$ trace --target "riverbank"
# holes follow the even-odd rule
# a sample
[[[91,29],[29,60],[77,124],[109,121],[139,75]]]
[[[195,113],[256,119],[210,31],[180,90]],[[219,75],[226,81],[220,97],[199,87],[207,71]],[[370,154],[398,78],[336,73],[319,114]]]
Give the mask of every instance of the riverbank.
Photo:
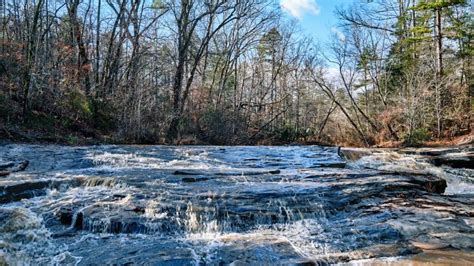
[[[72,127],[74,129],[57,126],[46,126],[39,124],[26,126],[18,125],[12,126],[0,125],[0,143],[16,143],[74,145],[82,146],[87,145],[112,144],[118,144],[125,145],[129,144],[146,145],[162,145],[166,144],[179,145],[222,145],[222,143],[215,143],[202,140],[194,136],[184,136],[171,144],[163,140],[158,141],[150,139],[141,141],[132,141],[118,137],[112,133],[91,128],[84,124],[78,124]],[[261,145],[265,146],[280,145],[312,145],[335,146],[348,146],[344,143],[330,143],[312,140],[288,141],[284,141],[273,139],[260,139],[246,142],[230,143],[225,143],[225,145]],[[474,132],[466,135],[454,138],[423,142],[415,147],[450,147],[474,144]],[[374,145],[373,148],[402,148],[407,147],[402,141],[385,142]]]

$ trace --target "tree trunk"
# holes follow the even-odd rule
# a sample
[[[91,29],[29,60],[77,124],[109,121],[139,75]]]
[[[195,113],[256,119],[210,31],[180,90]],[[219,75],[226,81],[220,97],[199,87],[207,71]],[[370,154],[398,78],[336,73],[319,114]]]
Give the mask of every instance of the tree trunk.
[[[25,121],[28,110],[28,100],[30,89],[31,84],[32,70],[36,55],[35,53],[37,29],[38,29],[38,24],[41,8],[44,0],[38,0],[38,2],[35,9],[32,27],[31,29],[31,33],[28,37],[27,50],[27,64],[26,68],[24,72],[23,97],[23,107],[22,116]]]
[[[79,4],[79,0],[73,0],[68,3],[68,14],[71,21],[71,27],[72,35],[74,36],[79,53],[78,62],[78,82],[81,83],[84,79],[84,90],[86,95],[90,97],[90,79],[89,75],[90,65],[90,61],[88,57],[86,47],[84,42],[80,23],[77,17],[77,13]]]
[[[100,53],[100,34],[101,6],[101,0],[98,0],[97,11],[97,19],[96,24],[97,22],[96,29],[96,53],[95,64],[96,62],[95,69],[95,85],[96,89],[99,85],[99,81],[100,83],[99,77]],[[97,92],[97,89],[94,90]]]
[[[437,65],[437,72],[438,78],[442,77],[443,73],[443,62],[442,41],[442,22],[441,13],[442,9],[441,7],[437,7],[435,11],[435,31],[436,45]]]
[[[177,138],[179,133],[178,126],[181,119],[181,105],[184,103],[181,103],[181,96],[184,76],[186,60],[188,52],[189,39],[188,41],[187,38],[191,38],[189,31],[189,4],[190,4],[188,0],[181,0],[181,6],[179,18],[176,21],[178,29],[178,59],[175,72],[173,84],[173,94],[172,115],[171,120],[166,137],[168,142],[172,142]]]

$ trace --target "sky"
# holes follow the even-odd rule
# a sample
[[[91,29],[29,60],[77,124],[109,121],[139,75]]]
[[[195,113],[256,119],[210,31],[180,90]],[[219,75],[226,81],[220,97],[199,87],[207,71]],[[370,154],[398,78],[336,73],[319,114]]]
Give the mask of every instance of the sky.
[[[280,6],[285,14],[298,20],[305,34],[307,34],[312,37],[323,45],[328,42],[331,35],[336,34],[341,38],[343,37],[336,27],[338,22],[334,14],[336,7],[347,5],[353,2],[355,0],[280,0]]]

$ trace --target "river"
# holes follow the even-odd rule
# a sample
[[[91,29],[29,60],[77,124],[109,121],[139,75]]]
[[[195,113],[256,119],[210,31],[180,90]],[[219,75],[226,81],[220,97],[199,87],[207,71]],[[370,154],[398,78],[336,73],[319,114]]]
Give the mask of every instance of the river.
[[[305,146],[263,147],[229,146],[136,146],[114,145],[74,147],[51,145],[32,145],[12,144],[0,146],[0,162],[28,160],[29,164],[25,171],[16,172],[0,179],[0,264],[25,265],[151,264],[155,265],[290,264],[339,263],[365,264],[377,262],[410,261],[433,250],[449,253],[439,256],[445,259],[453,254],[456,262],[469,264],[474,258],[474,171],[470,169],[435,166],[423,155],[381,152],[350,161],[340,158],[337,147]]]

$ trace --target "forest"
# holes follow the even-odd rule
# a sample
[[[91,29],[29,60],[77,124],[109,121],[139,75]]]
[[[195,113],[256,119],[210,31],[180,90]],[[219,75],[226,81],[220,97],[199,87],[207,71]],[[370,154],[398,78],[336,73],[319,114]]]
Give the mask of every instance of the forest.
[[[336,10],[334,14],[339,20],[338,30],[328,43],[302,33],[297,20],[285,17],[277,0],[0,0],[0,138],[18,141],[40,141],[76,144],[84,140],[116,143],[241,144],[321,143],[362,146],[419,145],[430,142],[447,142],[473,134],[473,41],[474,28],[472,2],[465,0],[389,0],[355,1]]]

